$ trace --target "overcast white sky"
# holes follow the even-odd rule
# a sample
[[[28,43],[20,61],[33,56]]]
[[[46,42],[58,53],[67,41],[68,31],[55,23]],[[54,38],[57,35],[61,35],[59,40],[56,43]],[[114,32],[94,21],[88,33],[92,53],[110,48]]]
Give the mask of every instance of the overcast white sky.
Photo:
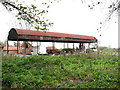
[[[99,41],[99,45],[101,46],[105,46],[115,48],[119,47],[118,46],[118,19],[117,15],[114,15],[112,19],[106,24],[104,28],[102,28],[102,32],[102,33],[100,38],[99,35],[101,32],[99,33],[97,32],[97,28],[101,27],[100,22],[105,20],[105,18],[107,15],[106,11],[108,10],[104,8],[105,9],[99,8],[99,7],[92,10],[89,9],[85,3],[81,3],[81,0],[62,0],[58,3],[56,3],[52,4],[50,8],[49,7],[48,19],[54,23],[53,27],[50,28],[49,31],[54,32],[68,33],[75,34],[86,35],[95,36]],[[0,37],[0,41],[3,41],[7,39],[8,33],[10,29],[14,27],[15,28],[22,28],[18,26],[17,25],[14,15],[10,14],[0,3]],[[58,48],[62,48],[64,44],[56,43],[56,47]],[[50,46],[53,44],[51,43],[41,43],[46,46]],[[72,47],[72,44],[70,44],[69,47]]]

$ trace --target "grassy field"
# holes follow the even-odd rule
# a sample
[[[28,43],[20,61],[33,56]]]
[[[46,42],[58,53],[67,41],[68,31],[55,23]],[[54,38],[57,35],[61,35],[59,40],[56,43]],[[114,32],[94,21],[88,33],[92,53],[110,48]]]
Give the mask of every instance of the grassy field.
[[[113,54],[103,53],[98,55],[98,54],[93,53],[91,54],[81,54],[77,55],[73,54],[74,55],[58,56],[37,56],[21,57],[17,57],[3,56],[2,65],[2,72],[3,82],[2,80],[3,87],[14,88],[120,88],[119,85],[119,75],[120,75],[118,71],[119,67],[118,62],[120,59],[119,59],[117,54]]]

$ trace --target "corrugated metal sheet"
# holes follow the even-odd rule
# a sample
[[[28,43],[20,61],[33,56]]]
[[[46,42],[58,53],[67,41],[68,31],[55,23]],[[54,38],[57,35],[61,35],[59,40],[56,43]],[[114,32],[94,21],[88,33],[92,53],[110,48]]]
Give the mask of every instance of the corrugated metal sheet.
[[[72,42],[78,43],[76,42],[81,43],[79,42],[84,43],[92,43],[97,42],[97,39],[95,37],[91,36],[82,35],[70,34],[64,33],[50,32],[46,31],[48,32],[41,31],[29,30],[20,29],[16,29],[12,28],[9,32],[8,40],[17,40],[26,41],[24,40],[29,41],[42,41],[47,42],[45,41],[50,42],[70,42],[74,43]],[[41,37],[42,35],[43,37],[43,38]]]
[[[19,29],[15,29],[18,34],[25,35],[29,35],[42,36],[46,36],[59,37],[66,37],[79,38],[87,39],[91,39],[96,40],[94,39],[98,40],[94,37],[92,36],[81,35],[71,34],[62,33],[50,32],[46,31],[48,32],[40,31],[29,30]]]

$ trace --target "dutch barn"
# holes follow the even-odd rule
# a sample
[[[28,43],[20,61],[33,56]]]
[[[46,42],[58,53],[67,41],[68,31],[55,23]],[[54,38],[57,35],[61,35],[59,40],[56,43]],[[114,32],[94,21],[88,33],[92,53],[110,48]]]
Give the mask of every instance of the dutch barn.
[[[95,37],[91,36],[82,35],[70,34],[62,33],[50,32],[46,31],[48,32],[42,31],[27,30],[21,29],[17,29],[13,28],[9,31],[8,40],[13,41],[33,41],[48,42],[60,42],[75,43],[96,43],[97,41],[97,39]]]

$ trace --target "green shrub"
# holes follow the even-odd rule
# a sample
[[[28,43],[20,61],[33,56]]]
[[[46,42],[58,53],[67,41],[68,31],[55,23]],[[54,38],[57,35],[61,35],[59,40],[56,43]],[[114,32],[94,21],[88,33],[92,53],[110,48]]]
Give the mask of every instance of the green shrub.
[[[119,59],[117,55],[109,55],[111,56],[101,55],[83,54],[78,55],[72,54],[73,55],[59,56],[42,56],[44,55],[39,56],[19,57],[3,56],[2,63],[2,73],[3,79],[2,83],[4,87],[12,87],[10,86],[14,83],[16,83],[18,88],[26,88],[24,87],[33,88],[47,88],[51,87],[58,88],[56,87],[65,88],[71,87],[74,88],[92,88],[90,87],[97,88],[102,88],[100,87],[107,88],[119,88],[119,78],[118,68],[119,70],[118,59]],[[77,80],[81,81],[80,83],[76,82]]]

